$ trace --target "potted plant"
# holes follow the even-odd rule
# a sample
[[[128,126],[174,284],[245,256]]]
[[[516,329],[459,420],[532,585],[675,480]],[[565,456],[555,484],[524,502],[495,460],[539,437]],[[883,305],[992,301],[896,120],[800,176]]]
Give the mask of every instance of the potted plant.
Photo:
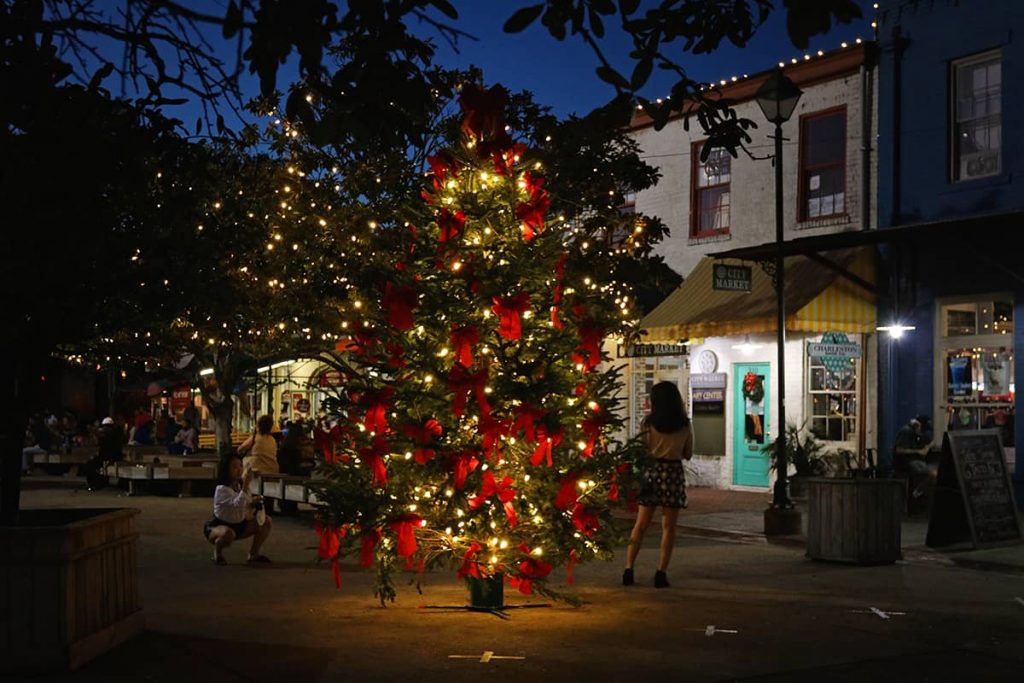
[[[806,498],[806,477],[823,476],[829,472],[830,464],[824,444],[816,439],[812,433],[789,422],[786,429],[786,457],[788,466],[796,471],[789,477],[791,497],[798,498]],[[776,444],[772,442],[764,445],[760,451],[769,457],[771,470],[775,471],[777,467]]]

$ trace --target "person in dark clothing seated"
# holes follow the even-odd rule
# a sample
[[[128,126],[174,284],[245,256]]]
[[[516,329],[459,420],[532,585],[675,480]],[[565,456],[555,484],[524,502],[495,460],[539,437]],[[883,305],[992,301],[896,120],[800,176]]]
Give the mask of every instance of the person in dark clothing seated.
[[[930,418],[922,414],[912,419],[898,431],[894,451],[894,468],[896,472],[909,474],[912,486],[911,497],[916,498],[923,496],[927,491],[929,484],[935,479],[937,472],[937,465],[932,465],[927,462],[927,456],[932,447],[931,437]]]
[[[97,436],[98,444],[98,453],[80,468],[81,473],[86,479],[88,490],[97,490],[103,488],[107,485],[107,479],[103,471],[105,465],[123,460],[124,435],[123,431],[115,425],[113,418],[107,417],[102,420]]]

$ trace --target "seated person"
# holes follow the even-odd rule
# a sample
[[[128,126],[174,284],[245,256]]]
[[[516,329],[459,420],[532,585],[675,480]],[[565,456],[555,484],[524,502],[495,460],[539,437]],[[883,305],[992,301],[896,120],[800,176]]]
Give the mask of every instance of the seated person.
[[[152,427],[154,422],[148,421],[141,425],[137,425],[131,439],[131,443],[134,445],[153,445]]]
[[[929,464],[926,458],[932,447],[930,424],[930,418],[925,415],[919,415],[911,420],[898,431],[894,449],[896,470],[901,471],[900,462],[905,462],[905,470],[909,474],[913,488],[911,494],[915,499],[925,494],[930,483],[937,477],[937,465]]]
[[[274,423],[272,416],[264,415],[257,420],[257,430],[244,442],[239,446],[238,451],[243,457],[244,465],[250,467],[258,473],[276,473],[280,472],[277,454],[278,444],[272,433]]]
[[[252,469],[248,467],[243,468],[242,459],[235,453],[229,453],[218,465],[218,484],[214,493],[213,516],[204,526],[204,535],[214,547],[213,562],[219,565],[227,564],[222,551],[233,542],[251,536],[253,538],[247,558],[247,563],[267,563],[271,561],[259,552],[270,533],[272,527],[271,518],[263,513],[261,497],[250,494],[248,489],[253,475]]]
[[[181,429],[175,434],[173,442],[168,448],[168,452],[174,454],[195,454],[198,450],[198,433],[187,418]]]

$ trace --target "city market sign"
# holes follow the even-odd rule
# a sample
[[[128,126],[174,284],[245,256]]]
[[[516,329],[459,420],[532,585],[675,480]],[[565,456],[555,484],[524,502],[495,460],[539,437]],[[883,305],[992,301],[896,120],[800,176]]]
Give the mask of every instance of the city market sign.
[[[734,266],[722,264],[715,264],[712,269],[713,282],[711,287],[715,290],[750,293],[752,289],[752,268],[748,266]]]
[[[849,340],[845,333],[839,332],[827,332],[823,334],[821,342],[808,344],[808,355],[814,358],[820,358],[823,364],[828,371],[834,374],[841,372],[843,368],[848,366],[851,359],[860,358],[863,352],[860,345]]]
[[[680,343],[675,344],[663,343],[639,343],[625,346],[621,345],[617,346],[617,354],[618,358],[640,357],[679,356],[683,356],[688,355],[688,345]]]

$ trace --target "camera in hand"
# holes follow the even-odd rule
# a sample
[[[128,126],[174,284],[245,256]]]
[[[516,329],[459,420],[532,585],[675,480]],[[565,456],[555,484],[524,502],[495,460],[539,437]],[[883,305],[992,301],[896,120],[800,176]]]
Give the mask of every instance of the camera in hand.
[[[263,501],[261,497],[255,497],[253,503],[253,507],[257,524],[261,526],[266,522],[266,513],[264,509]]]

